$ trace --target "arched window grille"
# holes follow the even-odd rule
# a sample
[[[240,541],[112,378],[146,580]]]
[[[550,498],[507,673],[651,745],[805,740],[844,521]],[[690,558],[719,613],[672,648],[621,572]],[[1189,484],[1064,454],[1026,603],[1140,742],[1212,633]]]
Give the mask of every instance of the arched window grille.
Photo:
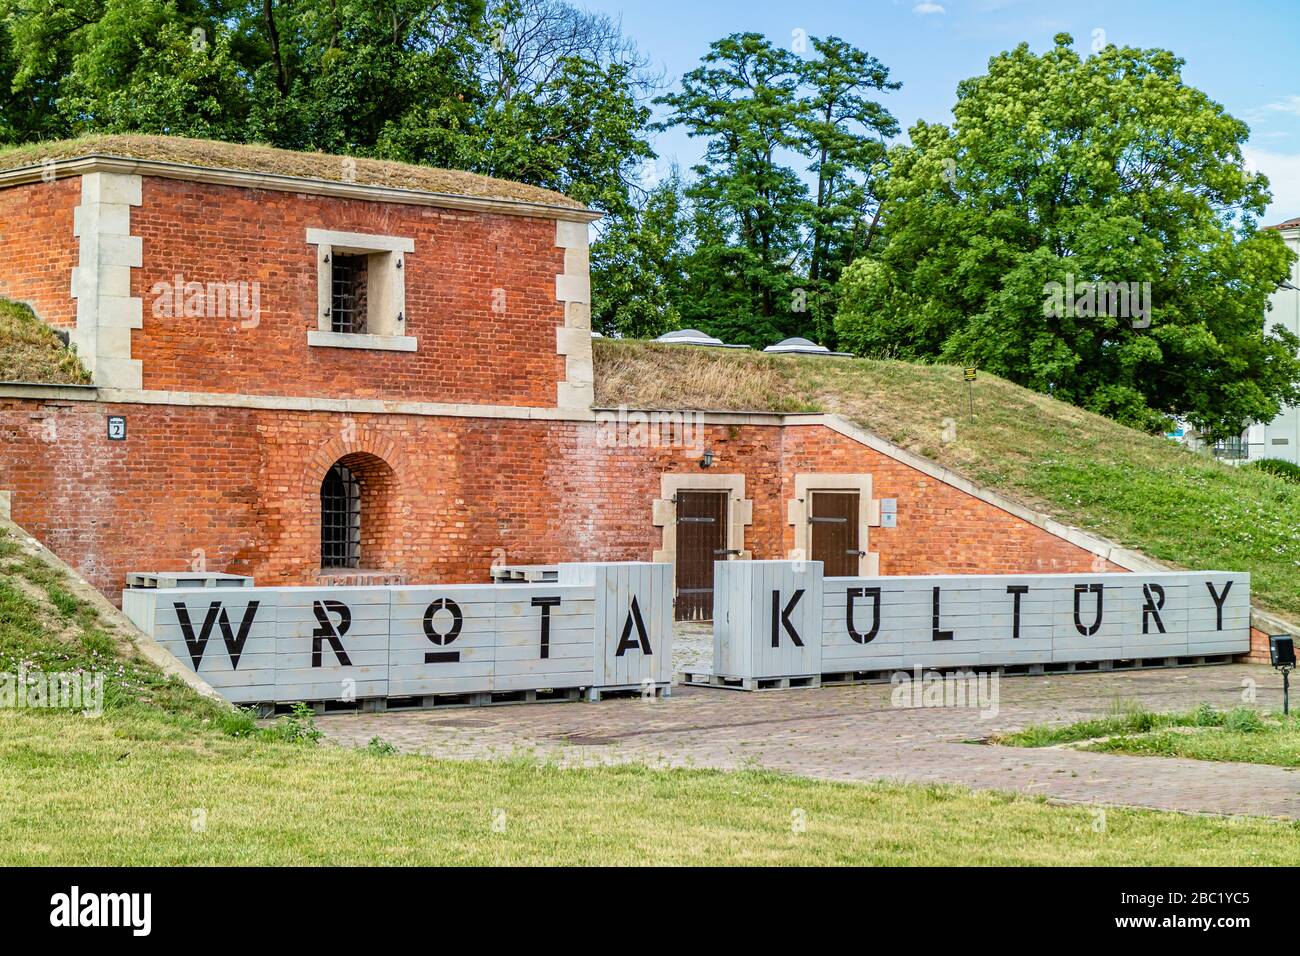
[[[328,472],[321,486],[321,568],[358,568],[360,556],[360,485],[351,470],[341,463],[335,463]]]

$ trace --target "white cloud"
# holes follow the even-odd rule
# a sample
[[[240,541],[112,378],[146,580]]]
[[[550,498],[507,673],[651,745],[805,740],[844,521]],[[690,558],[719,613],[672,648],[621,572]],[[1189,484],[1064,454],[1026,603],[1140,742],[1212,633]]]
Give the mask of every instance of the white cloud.
[[[1264,108],[1269,111],[1289,113],[1300,117],[1300,95],[1292,95],[1284,97],[1282,100],[1267,104]]]
[[[942,14],[946,12],[944,7],[939,4],[931,2],[919,2],[913,8],[913,12],[920,15]]]
[[[1273,199],[1262,224],[1271,225],[1300,215],[1300,154],[1276,152],[1249,147],[1242,149],[1246,167],[1268,176]]]

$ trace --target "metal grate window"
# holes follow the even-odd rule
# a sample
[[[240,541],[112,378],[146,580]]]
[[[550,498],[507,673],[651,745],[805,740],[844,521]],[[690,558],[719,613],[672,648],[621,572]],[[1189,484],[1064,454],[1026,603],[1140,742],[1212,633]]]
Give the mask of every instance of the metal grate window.
[[[340,333],[365,333],[367,329],[367,257],[362,255],[335,254],[331,269],[331,282],[332,294],[331,313],[332,331]]]
[[[360,485],[350,469],[341,464],[335,464],[326,475],[321,487],[321,568],[355,568],[359,566],[360,538]]]

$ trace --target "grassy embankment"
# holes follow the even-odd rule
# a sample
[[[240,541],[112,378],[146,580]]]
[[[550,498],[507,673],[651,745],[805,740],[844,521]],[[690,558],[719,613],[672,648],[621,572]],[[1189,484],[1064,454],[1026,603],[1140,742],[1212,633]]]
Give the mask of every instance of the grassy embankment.
[[[28,306],[0,297],[0,382],[27,382],[51,384],[90,384],[91,377],[73,351],[65,347],[53,329],[39,320]]]
[[[595,343],[598,406],[831,412],[1002,494],[1169,565],[1188,569],[1250,571],[1254,602],[1293,619],[1300,615],[1300,486],[1256,469],[1237,468],[984,373],[974,385],[974,418],[968,414],[966,385],[960,368],[889,361],[765,355],[757,353],[602,341]]]

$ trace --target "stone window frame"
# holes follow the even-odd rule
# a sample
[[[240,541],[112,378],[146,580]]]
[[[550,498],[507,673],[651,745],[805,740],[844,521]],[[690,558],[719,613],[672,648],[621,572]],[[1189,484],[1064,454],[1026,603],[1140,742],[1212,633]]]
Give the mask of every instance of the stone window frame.
[[[661,475],[660,497],[652,502],[652,524],[662,529],[661,547],[652,552],[652,561],[674,565],[674,582],[677,550],[677,528],[675,496],[679,491],[702,491],[723,492],[727,493],[727,549],[740,553],[732,556],[732,560],[752,560],[752,552],[744,547],[745,529],[753,523],[753,501],[745,497],[745,475],[741,473],[670,473]]]
[[[794,527],[794,546],[788,554],[791,560],[810,560],[811,542],[809,532],[809,497],[812,492],[855,492],[859,494],[858,538],[860,551],[866,552],[859,557],[858,576],[869,577],[879,575],[879,553],[870,551],[869,528],[880,526],[880,502],[872,497],[873,480],[871,473],[796,473],[794,477],[794,497],[787,501],[787,523]]]
[[[413,352],[417,350],[417,338],[405,334],[406,322],[405,290],[406,256],[414,251],[414,240],[407,237],[367,234],[307,228],[306,243],[317,247],[317,289],[316,310],[317,328],[308,331],[308,346]],[[332,262],[335,254],[367,256],[367,331],[363,333],[342,333],[334,331],[330,309],[333,301],[332,280]]]

